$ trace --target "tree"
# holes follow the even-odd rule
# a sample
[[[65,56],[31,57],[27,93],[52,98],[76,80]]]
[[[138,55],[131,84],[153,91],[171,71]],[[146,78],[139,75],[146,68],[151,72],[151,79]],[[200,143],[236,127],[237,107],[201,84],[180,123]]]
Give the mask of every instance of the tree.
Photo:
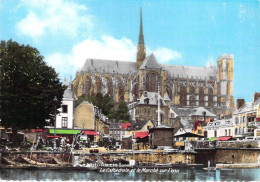
[[[111,97],[107,94],[103,96],[101,93],[97,93],[96,95],[93,95],[89,97],[85,96],[80,96],[76,102],[76,106],[77,106],[84,101],[87,101],[92,103],[100,109],[101,109],[102,113],[111,119],[121,120],[124,122],[129,121],[130,117],[130,116],[128,113],[128,108],[125,102],[121,102],[117,105],[115,105],[115,104]]]
[[[130,117],[129,113],[128,112],[128,108],[125,102],[120,102],[117,111],[116,109],[115,117],[116,115],[116,119],[121,120],[124,122],[129,121]]]
[[[6,42],[1,40],[0,47],[0,65],[2,66],[1,85],[1,94],[0,98],[1,112],[0,117],[2,121],[2,125],[6,127],[12,127],[14,131],[21,129],[41,128],[47,125],[46,119],[54,119],[56,111],[60,106],[65,88],[59,80],[58,75],[52,67],[47,66],[43,60],[44,58],[37,49],[27,45],[21,45],[14,41],[10,40]],[[55,103],[53,101],[56,95],[59,102]]]

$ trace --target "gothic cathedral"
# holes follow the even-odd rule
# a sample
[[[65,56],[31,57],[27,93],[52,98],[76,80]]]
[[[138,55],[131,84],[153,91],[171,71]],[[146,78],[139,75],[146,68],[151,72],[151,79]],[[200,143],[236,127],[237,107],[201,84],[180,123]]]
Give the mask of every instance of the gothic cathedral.
[[[228,55],[224,54],[217,59],[217,69],[215,66],[203,67],[198,67],[160,64],[157,62],[156,57],[153,53],[146,57],[146,52],[143,32],[142,11],[140,9],[140,25],[138,45],[136,62],[131,62],[111,60],[87,59],[82,68],[81,71],[77,72],[75,80],[73,82],[74,91],[77,97],[84,95],[88,96],[99,93],[107,94],[114,99],[115,102],[119,102],[124,101],[130,104],[140,100],[140,99],[145,92],[154,93],[158,91],[158,83],[160,86],[160,95],[165,98],[166,95],[169,99],[171,107],[187,108],[202,107],[206,108],[219,115],[225,113],[225,115],[232,113],[234,111],[233,68],[233,55]]]

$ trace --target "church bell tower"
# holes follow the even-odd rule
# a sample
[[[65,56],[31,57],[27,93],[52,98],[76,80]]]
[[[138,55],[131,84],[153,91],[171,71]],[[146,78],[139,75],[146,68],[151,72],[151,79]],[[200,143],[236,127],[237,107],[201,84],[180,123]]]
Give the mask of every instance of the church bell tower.
[[[142,16],[142,10],[140,7],[140,23],[139,38],[138,43],[137,58],[137,69],[139,69],[144,60],[146,56],[145,48],[144,39],[143,31]]]

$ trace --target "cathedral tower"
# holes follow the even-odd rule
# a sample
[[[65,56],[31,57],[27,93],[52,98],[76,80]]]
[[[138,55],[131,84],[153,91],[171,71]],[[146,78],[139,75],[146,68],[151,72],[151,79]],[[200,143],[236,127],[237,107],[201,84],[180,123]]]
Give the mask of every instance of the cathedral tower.
[[[218,59],[218,79],[220,83],[219,96],[219,104],[221,107],[225,107],[234,109],[234,101],[233,78],[233,55],[228,55],[224,54],[219,58]]]
[[[142,16],[142,10],[140,7],[140,24],[139,37],[138,44],[137,57],[137,61],[136,66],[137,64],[137,69],[139,69],[144,60],[146,56],[145,48],[144,39],[143,31]]]

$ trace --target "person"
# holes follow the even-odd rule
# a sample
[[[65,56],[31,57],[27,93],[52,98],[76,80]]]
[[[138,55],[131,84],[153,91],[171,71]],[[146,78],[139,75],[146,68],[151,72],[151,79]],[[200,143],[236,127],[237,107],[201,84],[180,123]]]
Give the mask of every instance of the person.
[[[64,147],[65,145],[65,138],[63,136],[61,139],[61,147]]]

